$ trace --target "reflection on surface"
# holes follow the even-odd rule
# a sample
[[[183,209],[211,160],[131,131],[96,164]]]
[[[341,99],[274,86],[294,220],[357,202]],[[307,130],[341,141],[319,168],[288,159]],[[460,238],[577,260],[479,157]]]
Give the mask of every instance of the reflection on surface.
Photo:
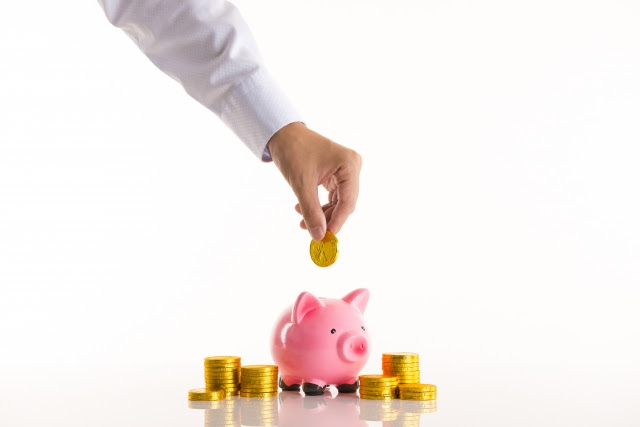
[[[367,421],[382,422],[385,427],[419,427],[421,415],[436,412],[436,401],[388,400],[371,400],[361,399],[355,394],[336,394],[335,398],[328,389],[323,396],[304,396],[298,392],[280,392],[278,397],[261,399],[257,398],[231,397],[221,401],[205,402],[189,402],[189,408],[204,410],[205,427],[275,426],[286,427],[342,426],[349,427],[367,427]]]

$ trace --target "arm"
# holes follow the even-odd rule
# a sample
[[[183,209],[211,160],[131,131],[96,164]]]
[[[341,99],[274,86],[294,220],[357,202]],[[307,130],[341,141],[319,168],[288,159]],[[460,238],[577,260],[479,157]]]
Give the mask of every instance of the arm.
[[[179,82],[191,96],[215,113],[249,148],[253,153],[264,161],[273,160],[293,190],[299,202],[294,209],[304,217],[299,226],[308,230],[314,240],[321,240],[327,229],[337,233],[354,209],[358,194],[361,159],[356,152],[340,145],[307,128],[294,108],[264,67],[255,42],[248,28],[236,8],[228,2],[221,0],[98,0],[110,22],[124,31],[157,67]],[[321,207],[317,189],[321,184],[328,190],[329,202]]]

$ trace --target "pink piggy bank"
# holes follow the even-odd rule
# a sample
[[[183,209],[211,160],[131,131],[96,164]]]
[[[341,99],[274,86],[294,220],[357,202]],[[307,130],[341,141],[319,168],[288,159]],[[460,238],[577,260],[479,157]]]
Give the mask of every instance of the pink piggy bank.
[[[369,358],[369,336],[363,316],[369,297],[369,291],[365,289],[356,289],[341,299],[318,298],[308,292],[301,292],[294,305],[285,310],[278,320],[273,331],[271,348],[273,359],[279,368],[280,377],[279,386],[284,391],[299,391],[301,385],[305,395],[322,395],[327,385],[336,385],[340,393],[355,393],[359,386],[358,375]]]

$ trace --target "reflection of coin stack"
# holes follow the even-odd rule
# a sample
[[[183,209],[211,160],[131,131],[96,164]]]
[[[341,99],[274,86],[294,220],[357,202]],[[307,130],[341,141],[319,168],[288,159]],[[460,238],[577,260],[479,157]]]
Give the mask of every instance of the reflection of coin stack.
[[[393,399],[396,395],[396,389],[398,385],[398,379],[396,376],[384,375],[360,375],[359,378],[360,383],[359,392],[361,399],[369,399],[380,400]]]
[[[419,356],[417,353],[412,353],[402,352],[400,353],[383,353],[382,358],[382,366],[383,374],[398,377],[398,384],[415,383],[420,383]]]
[[[249,398],[241,397],[241,422],[243,426],[274,426],[278,425],[278,401],[277,397],[261,398]]]
[[[277,396],[278,392],[278,369],[277,365],[249,365],[241,367],[241,376],[240,395],[244,397],[251,397],[264,398]]]
[[[392,421],[396,419],[398,415],[398,411],[393,400],[377,401],[363,400],[359,401],[360,419],[367,421]]]
[[[214,409],[205,410],[205,418],[204,427],[241,427],[240,412],[240,406],[236,398],[231,397],[221,401],[222,405]]]
[[[383,422],[383,427],[419,427],[420,423],[421,414],[431,413],[436,412],[436,402],[433,400],[426,401],[416,400],[395,400],[396,406],[398,411],[398,415],[396,419],[389,422]]]
[[[217,400],[213,401],[189,401],[188,407],[192,409],[202,409],[209,410],[218,409],[222,408],[225,404],[225,400]]]
[[[437,389],[435,385],[429,384],[423,384],[418,383],[414,384],[398,384],[398,394],[400,399],[405,400],[436,400]]]
[[[420,427],[420,414],[415,413],[411,413],[399,411],[396,419],[392,421],[383,422],[383,427]]]
[[[205,382],[207,390],[213,390],[221,388],[225,390],[227,396],[238,396],[240,377],[240,357],[234,356],[212,356],[204,358],[205,372]]]
[[[399,403],[400,403],[399,410],[403,412],[417,413],[422,414],[434,413],[437,411],[437,407],[436,400],[400,400]]]

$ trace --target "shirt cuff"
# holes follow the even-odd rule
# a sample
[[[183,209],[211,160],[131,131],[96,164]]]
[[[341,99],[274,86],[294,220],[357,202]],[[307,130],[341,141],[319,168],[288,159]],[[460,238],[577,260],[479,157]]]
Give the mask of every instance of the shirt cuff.
[[[266,146],[271,137],[281,128],[293,122],[302,122],[301,117],[279,86],[274,81],[268,72],[263,68],[259,68],[235,88],[229,97],[220,114],[220,118],[260,160],[267,162],[272,161],[271,157]]]

